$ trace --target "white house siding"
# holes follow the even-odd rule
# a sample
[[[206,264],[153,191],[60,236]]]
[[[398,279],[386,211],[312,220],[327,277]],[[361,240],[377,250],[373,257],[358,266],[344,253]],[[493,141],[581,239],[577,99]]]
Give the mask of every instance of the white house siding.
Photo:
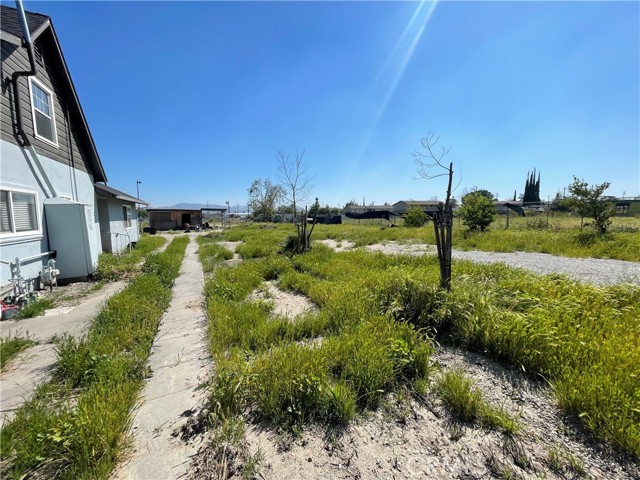
[[[111,250],[114,253],[118,253],[126,249],[130,243],[136,243],[139,239],[139,229],[135,204],[113,199],[108,200],[109,222],[110,228]],[[123,215],[123,206],[129,205],[132,210],[132,218],[131,227],[126,228]]]
[[[22,189],[36,192],[38,196],[38,207],[41,231],[40,235],[18,238],[0,238],[0,259],[4,262],[13,262],[16,257],[25,258],[45,252],[49,250],[43,204],[45,199],[53,197],[65,197],[89,206],[93,219],[93,227],[89,231],[92,254],[91,258],[94,268],[97,264],[97,252],[102,250],[100,231],[93,178],[89,174],[37,153],[31,148],[22,148],[3,139],[0,143],[0,186],[4,189]],[[48,260],[47,256],[21,265],[21,274],[25,279],[36,278],[44,265]],[[7,285],[11,276],[10,265],[0,262],[0,285]],[[64,265],[57,264],[63,275]]]

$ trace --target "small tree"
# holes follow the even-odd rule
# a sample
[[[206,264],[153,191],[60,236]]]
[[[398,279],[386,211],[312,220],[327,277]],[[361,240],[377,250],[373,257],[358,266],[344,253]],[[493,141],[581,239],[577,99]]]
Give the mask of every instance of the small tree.
[[[284,196],[284,192],[281,186],[275,184],[268,180],[255,179],[248,190],[249,198],[248,205],[253,212],[253,216],[257,219],[263,221],[271,221],[279,204],[282,200]]]
[[[315,201],[309,209],[309,214],[312,218],[316,216],[320,213],[321,209],[321,208],[318,197],[317,198],[316,196]]]
[[[429,219],[428,217],[421,208],[417,206],[413,206],[405,213],[404,218],[404,222],[405,226],[409,227],[418,228],[424,226]]]
[[[440,283],[442,288],[450,291],[451,275],[452,241],[453,216],[451,195],[453,175],[453,163],[446,165],[443,158],[452,150],[441,145],[441,151],[438,153],[434,151],[439,139],[432,132],[421,139],[421,148],[413,153],[415,162],[418,167],[418,176],[425,179],[434,179],[438,177],[447,177],[448,182],[445,200],[444,204],[440,204],[438,212],[432,215],[434,226],[437,252],[440,270]]]
[[[606,233],[611,223],[611,218],[615,212],[612,204],[608,201],[600,198],[604,192],[609,188],[610,183],[606,182],[589,187],[588,183],[574,176],[574,181],[569,187],[570,196],[564,203],[581,217],[581,229],[584,225],[594,227],[597,232],[601,234]],[[584,217],[593,219],[592,223],[584,224]]]
[[[494,202],[486,196],[482,191],[474,191],[462,197],[462,206],[460,207],[459,214],[462,219],[463,224],[467,226],[471,230],[477,230],[484,231],[494,220],[496,213]]]

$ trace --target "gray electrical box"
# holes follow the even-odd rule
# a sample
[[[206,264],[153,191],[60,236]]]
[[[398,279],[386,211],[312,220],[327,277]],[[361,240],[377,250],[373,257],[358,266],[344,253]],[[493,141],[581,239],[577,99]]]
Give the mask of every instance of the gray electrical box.
[[[59,198],[51,198],[44,201],[46,221],[50,250],[57,250],[56,265],[60,271],[59,280],[82,280],[93,274],[97,265],[97,260],[101,247],[96,239],[94,214],[92,206]]]

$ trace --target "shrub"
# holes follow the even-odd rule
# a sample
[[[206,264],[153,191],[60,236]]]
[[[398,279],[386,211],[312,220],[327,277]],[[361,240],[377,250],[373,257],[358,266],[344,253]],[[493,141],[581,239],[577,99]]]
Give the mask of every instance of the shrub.
[[[428,217],[421,208],[417,206],[413,206],[408,210],[404,216],[404,222],[405,226],[415,228],[423,227],[429,219]]]
[[[494,221],[496,213],[495,207],[492,200],[488,198],[480,192],[475,191],[463,196],[462,201],[462,205],[459,211],[459,214],[464,224],[471,230],[478,230],[483,231]]]

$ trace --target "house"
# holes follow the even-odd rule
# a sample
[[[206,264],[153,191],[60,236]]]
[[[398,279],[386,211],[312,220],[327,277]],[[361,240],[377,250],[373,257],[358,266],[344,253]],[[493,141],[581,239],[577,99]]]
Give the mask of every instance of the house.
[[[125,226],[124,231],[131,232],[130,240],[136,239],[137,229],[133,227],[136,217],[135,209],[127,210],[123,206],[144,202],[106,188],[107,177],[85,117],[51,20],[48,16],[27,12],[23,17],[18,10],[1,4],[0,40],[1,44],[2,76],[0,138],[1,161],[0,166],[0,189],[1,211],[0,234],[0,288],[4,296],[13,286],[24,292],[38,287],[40,275],[54,258],[59,280],[85,279],[94,273],[99,253],[105,249],[118,251],[124,242],[103,242],[108,228],[110,233],[123,233],[110,204],[120,202],[120,216],[131,215],[131,227]],[[100,217],[100,210],[109,212],[108,220]],[[128,218],[121,218],[128,226]],[[99,199],[104,200],[100,209]]]
[[[615,198],[611,200],[614,206],[615,210],[615,214],[618,216],[629,216],[640,215],[640,197],[628,198],[630,197],[625,197],[621,198]]]
[[[424,201],[408,200],[406,201],[399,201],[393,204],[392,209],[393,212],[398,215],[402,215],[412,208],[417,207],[423,210],[427,214],[432,214],[437,212],[439,208],[443,203],[439,201]]]
[[[389,205],[348,205],[342,210],[342,214],[345,215],[349,213],[358,214],[362,214],[370,212],[382,212],[391,211],[393,208]]]
[[[148,203],[109,186],[96,183],[95,188],[96,192],[102,249],[105,252],[119,253],[133,245],[139,240],[140,228],[137,215],[137,204],[147,207]]]

